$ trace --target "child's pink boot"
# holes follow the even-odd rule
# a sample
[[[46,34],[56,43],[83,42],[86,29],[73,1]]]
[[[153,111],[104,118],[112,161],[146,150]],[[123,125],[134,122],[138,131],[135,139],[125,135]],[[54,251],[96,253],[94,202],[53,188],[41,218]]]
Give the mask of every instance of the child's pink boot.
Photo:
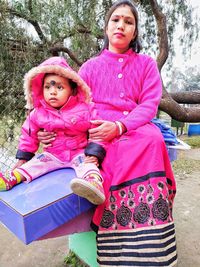
[[[73,192],[74,193],[80,196],[85,198],[92,203],[96,205],[98,205],[102,204],[105,200],[105,196],[103,186],[102,184],[103,180],[100,174],[101,173],[90,171],[84,175],[83,178],[75,178],[71,180],[70,185]]]
[[[0,191],[6,191],[11,189],[13,189],[11,188],[19,183],[21,183],[21,177],[18,175],[15,176],[13,172],[9,173],[6,173],[4,176],[0,171]]]

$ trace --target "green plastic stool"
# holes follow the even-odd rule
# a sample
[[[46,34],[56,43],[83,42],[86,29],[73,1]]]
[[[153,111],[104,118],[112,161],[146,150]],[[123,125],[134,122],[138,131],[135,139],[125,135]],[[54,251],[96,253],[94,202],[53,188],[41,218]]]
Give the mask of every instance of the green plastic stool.
[[[82,233],[77,233],[69,236],[69,249],[76,254],[81,261],[91,267],[97,267],[100,265],[98,265],[96,260],[97,256],[96,239],[96,234],[93,232],[84,232]]]

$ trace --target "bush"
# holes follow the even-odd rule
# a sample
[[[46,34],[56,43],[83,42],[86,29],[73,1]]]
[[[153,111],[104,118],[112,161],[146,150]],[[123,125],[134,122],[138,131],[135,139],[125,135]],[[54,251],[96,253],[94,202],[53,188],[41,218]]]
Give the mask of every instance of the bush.
[[[200,136],[190,136],[192,137],[185,136],[181,136],[181,137],[180,139],[187,143],[189,145],[193,148],[200,148]]]
[[[74,267],[86,267],[89,266],[83,263],[82,262],[76,255],[74,252],[70,251],[68,255],[65,257],[64,262],[67,265],[65,266]]]

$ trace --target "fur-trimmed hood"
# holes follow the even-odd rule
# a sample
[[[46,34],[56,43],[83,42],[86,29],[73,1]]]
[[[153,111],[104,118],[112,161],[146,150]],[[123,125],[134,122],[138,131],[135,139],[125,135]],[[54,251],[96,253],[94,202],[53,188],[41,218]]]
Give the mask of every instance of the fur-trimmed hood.
[[[72,69],[67,63],[65,59],[62,57],[52,57],[46,60],[38,66],[33,68],[25,75],[24,80],[24,85],[25,99],[27,102],[25,107],[28,109],[32,109],[39,106],[40,102],[43,98],[43,91],[42,87],[44,75],[47,73],[50,73],[57,74],[73,81],[78,85],[78,94],[83,101],[88,102],[90,102],[91,98],[90,88],[87,85],[78,74],[74,71]]]

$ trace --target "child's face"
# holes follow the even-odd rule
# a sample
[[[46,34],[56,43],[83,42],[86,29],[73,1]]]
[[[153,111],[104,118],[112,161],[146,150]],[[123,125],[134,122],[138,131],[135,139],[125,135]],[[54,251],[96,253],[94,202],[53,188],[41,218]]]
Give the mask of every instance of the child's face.
[[[48,74],[50,75],[46,75],[44,79],[43,89],[43,93],[45,101],[51,106],[57,109],[61,108],[68,100],[71,95],[72,95],[72,91],[71,87],[67,78],[62,77],[55,74]]]

